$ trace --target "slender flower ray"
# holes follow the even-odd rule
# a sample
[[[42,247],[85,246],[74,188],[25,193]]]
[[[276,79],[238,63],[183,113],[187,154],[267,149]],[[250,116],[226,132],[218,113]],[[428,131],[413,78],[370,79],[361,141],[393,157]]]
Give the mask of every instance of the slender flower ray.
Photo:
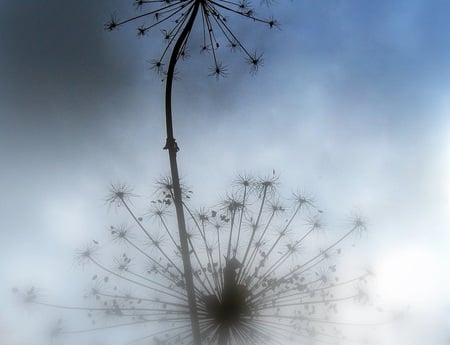
[[[185,6],[178,4],[180,3],[173,3],[173,4],[151,11],[145,13],[140,15],[135,16],[125,20],[118,22],[113,18],[112,17],[111,21],[106,24],[105,27],[108,30],[112,30],[127,23],[132,22],[138,19],[150,16],[154,14],[159,13],[167,9],[175,7],[175,9],[177,9]]]
[[[304,203],[303,202],[299,202],[297,208],[296,206],[295,210],[289,219],[286,223],[286,224],[280,232],[280,234],[271,247],[267,253],[264,260],[265,262],[270,256],[270,255],[284,235],[285,235],[289,227],[297,216],[302,207]],[[312,229],[309,231],[299,240],[296,242],[299,244],[307,237],[308,237],[314,228],[310,228]]]
[[[330,303],[351,300],[355,299],[358,295],[354,294],[352,295],[338,298],[330,299],[311,300],[305,301],[286,303],[275,304],[274,306],[256,308],[257,311],[265,310],[270,309],[275,309],[285,307],[301,306],[306,305],[311,305],[324,304],[326,305]],[[263,316],[265,315],[261,315],[259,316]]]
[[[248,184],[246,183],[243,184],[244,188],[242,200],[242,206],[240,210],[239,224],[238,229],[238,233],[236,242],[239,243],[240,243],[240,239],[242,228],[242,223],[246,206],[246,201],[248,189]]]
[[[285,279],[291,276],[295,273],[299,271],[310,263],[314,261],[318,258],[322,258],[325,259],[326,254],[332,249],[334,248],[343,241],[349,236],[353,233],[358,230],[358,226],[356,224],[354,227],[349,230],[349,231],[336,241],[324,250],[301,265],[297,267],[292,271],[281,278],[281,279]]]
[[[247,268],[251,268],[257,256],[259,247],[257,244],[261,244],[262,246],[264,239],[265,235],[270,227],[272,221],[275,215],[276,211],[274,209],[270,215],[269,219],[266,224],[262,233],[258,240],[256,242],[250,257],[249,264],[248,262]],[[242,281],[244,277],[249,273],[244,269],[238,280]],[[251,281],[251,279],[248,283],[248,285]]]
[[[220,277],[219,276],[220,287],[220,291],[223,292],[224,285],[223,274],[223,270],[222,268],[224,267],[222,261],[221,243],[220,238],[220,233],[221,229],[219,224],[217,222],[215,225],[215,228],[217,236],[218,259],[219,269],[220,267],[219,271]]]
[[[351,322],[335,321],[323,319],[318,319],[306,317],[298,317],[298,319],[302,321],[306,321],[310,323],[316,323],[336,325],[343,326],[351,326],[366,327],[379,326],[387,324],[393,321],[389,320],[378,322],[370,322],[361,323]],[[292,320],[296,318],[291,315],[276,315],[276,319],[283,319]],[[272,319],[275,317],[272,315],[259,315],[259,317],[264,318]]]
[[[121,200],[126,209],[132,218],[136,223],[139,227],[156,247],[159,251],[174,268],[181,274],[183,274],[183,273],[179,267],[175,264],[169,256],[161,247],[161,246],[157,245],[157,242],[150,234],[145,228],[130,208],[128,204],[123,197]]]
[[[212,273],[215,284],[215,287],[216,295],[218,295],[218,298],[221,299],[221,290],[220,292],[221,286],[219,277],[219,273],[216,268],[217,264],[214,262],[213,255],[213,244],[211,244],[205,243],[206,254],[207,254],[208,259],[208,263],[207,270]],[[205,221],[203,218],[202,223],[202,229],[203,237],[206,243]]]
[[[35,301],[34,304],[52,308],[59,309],[71,310],[84,311],[101,311],[110,312],[114,310],[112,308],[102,307],[103,308],[95,307],[89,307],[71,306],[61,305],[43,302]],[[181,313],[177,310],[172,310],[152,308],[141,308],[140,311],[146,311],[163,312],[164,314],[171,313]],[[123,316],[122,311],[135,311],[135,308],[130,308],[123,307],[115,309],[122,314],[119,315]],[[188,314],[187,310],[185,314]],[[137,315],[132,315],[135,316]]]
[[[169,305],[177,307],[186,308],[186,305],[184,304],[171,302],[163,301],[156,299],[152,299],[140,297],[127,296],[121,295],[115,295],[103,293],[98,293],[99,296],[117,299],[133,300],[140,301],[149,302],[157,304],[162,304]]]
[[[237,205],[234,205],[234,204],[230,206],[231,208],[231,216],[229,236],[227,248],[227,252],[226,261],[229,261],[230,259],[231,249],[233,245],[232,241],[233,235],[234,226],[235,222],[235,218],[237,209]]]
[[[169,332],[177,332],[181,330],[185,330],[183,331],[186,332],[186,328],[191,327],[188,325],[182,325],[184,326],[173,327],[166,329],[161,330],[132,340],[127,342],[122,345],[129,345],[137,343],[162,334],[163,335],[168,333]]]
[[[213,272],[213,279],[215,284],[215,288],[209,281],[209,284],[213,291],[218,292],[219,283],[218,282],[218,277],[219,275],[215,267],[213,259],[211,253],[209,249],[210,247],[207,242],[205,231],[205,222],[207,219],[207,215],[200,215],[199,217],[202,225],[200,227],[199,223],[194,215],[187,205],[183,202],[184,207],[188,212],[191,218],[194,223],[196,228],[199,232],[203,241],[203,243],[206,249],[206,254],[208,262],[207,267],[203,267],[202,269],[206,275],[207,268],[209,266]],[[200,261],[197,255],[197,262],[202,266]],[[191,244],[191,248],[195,248],[195,246]]]
[[[270,256],[273,251],[277,246],[281,239],[285,236],[288,229],[292,222],[296,217],[302,206],[302,203],[299,203],[294,212],[286,224],[280,232],[277,238],[273,243],[269,250],[264,256],[260,262],[257,269],[259,270],[265,263],[270,257]],[[266,273],[262,275],[259,279],[256,284],[258,284],[262,280],[267,277],[270,273],[271,268],[269,268]],[[298,244],[305,238],[309,235],[311,231],[308,231],[305,235],[297,244]],[[267,227],[263,232],[259,241],[262,241],[266,232]],[[251,276],[248,283],[250,285],[255,277],[256,276]],[[272,220],[273,216],[271,215],[268,226]],[[276,212],[274,211],[271,213],[273,214]]]
[[[93,263],[98,267],[104,271],[117,277],[121,279],[129,282],[135,285],[149,289],[155,291],[177,298],[181,300],[185,300],[184,298],[180,296],[174,295],[164,290],[158,290],[153,287],[150,286],[139,282],[135,280],[128,278],[113,271],[104,266],[96,260],[95,259],[91,257],[90,260]]]
[[[124,271],[124,273],[129,274],[140,279],[164,289],[168,288],[167,287],[167,286],[161,283],[147,278],[137,273],[131,271],[131,270],[128,269]],[[173,296],[173,295],[166,291],[158,289],[152,287],[152,290],[156,292],[164,293],[168,295]],[[176,293],[184,297],[186,297],[185,291],[181,292],[176,290],[172,290],[170,291]],[[119,275],[117,276],[124,277],[120,275]]]
[[[275,305],[276,302],[281,303],[293,302],[298,301],[299,297],[302,297],[313,294],[317,292],[322,292],[326,290],[332,289],[336,289],[337,287],[347,285],[355,282],[362,281],[368,275],[363,275],[358,277],[342,282],[322,287],[314,288],[309,287],[320,280],[321,278],[315,280],[307,283],[302,283],[300,290],[298,285],[295,285],[294,287],[286,289],[282,291],[278,292],[272,296],[266,295],[264,301],[269,304]],[[287,295],[282,295],[286,293],[291,293]],[[290,292],[297,291],[294,293]]]
[[[160,268],[159,270],[155,270],[158,274],[158,276],[160,276],[164,278],[169,282],[174,284],[177,286],[181,285],[182,281],[180,277],[177,276],[172,273],[169,272],[169,271],[170,267],[168,268],[169,267],[163,265],[158,261],[152,257],[141,248],[138,246],[132,241],[128,239],[125,239],[127,243],[133,247],[134,248],[147,259],[148,259],[156,266]],[[168,275],[163,272],[168,271],[170,275]]]
[[[199,276],[199,274],[203,274],[209,286],[209,288],[201,281],[202,284],[204,288],[208,294],[214,294],[216,289],[215,289],[213,285],[209,279],[208,275],[206,274],[207,270],[204,266],[203,268],[202,262],[199,257],[191,238],[189,236],[188,239],[191,249],[192,247],[192,252],[200,268],[197,272],[193,272],[195,276]]]
[[[294,269],[279,278],[278,277],[278,282],[288,281],[294,274],[298,273],[307,266],[315,261],[319,258],[322,260],[324,260],[328,252],[339,244],[358,229],[356,225],[349,230],[349,231],[336,241],[327,247],[325,250],[321,251],[316,255],[311,258],[301,265],[297,265]],[[257,298],[271,289],[273,288],[270,285],[265,288],[253,296],[253,298]],[[317,264],[317,263],[307,269],[309,270]]]
[[[286,325],[280,322],[259,320],[259,329],[263,331],[267,327],[275,329],[275,335],[283,339],[287,337],[285,335],[287,330]],[[335,344],[335,341],[344,341],[347,339],[332,334],[328,334],[316,331],[315,332],[316,337],[318,335],[329,338],[333,338],[334,342],[329,342],[321,340],[314,338],[315,342],[321,344]],[[307,341],[311,341],[311,329],[305,327],[295,326],[298,332],[297,336],[299,336]],[[274,337],[274,333],[270,334],[266,334],[266,337]],[[303,331],[305,333],[300,333]]]
[[[163,273],[164,271],[166,271],[171,267],[174,265],[165,266],[160,263],[150,256],[144,251],[131,241],[128,238],[124,237],[124,240],[133,247],[139,252],[149,259],[155,264],[160,267],[163,271],[157,271],[158,275],[162,276],[163,277],[176,286],[181,287],[183,287],[182,280],[172,274],[169,276]],[[196,287],[196,291],[200,296],[200,291]],[[156,242],[153,238],[152,239],[153,242]],[[160,246],[156,247],[160,249]]]
[[[285,335],[280,334],[278,329],[272,324],[270,333],[267,328],[261,326],[257,324],[259,323],[255,323],[250,325],[248,324],[246,328],[243,328],[248,331],[246,332],[247,338],[247,344],[255,340],[260,343],[265,344],[276,344],[283,345],[284,343],[281,339],[285,338]]]
[[[139,321],[134,321],[125,323],[117,324],[112,325],[86,329],[74,330],[61,331],[59,334],[63,335],[76,334],[89,333],[96,332],[102,330],[132,326],[142,324],[151,323],[149,322],[153,322],[156,320],[143,320]]]
[[[267,184],[263,186],[262,198],[257,218],[252,230],[252,233],[245,252],[244,257],[242,261],[243,266],[241,266],[240,271],[239,269],[238,277],[241,275],[242,269],[244,267],[250,249],[260,220],[266,198],[268,186]]]
[[[286,251],[270,266],[260,279],[261,280],[262,280],[269,276],[285,262],[288,258],[294,254],[299,247],[301,240],[297,240],[293,245],[289,244],[287,247]],[[282,238],[280,233],[280,235],[275,242],[274,245],[278,244],[280,239]],[[307,232],[310,233],[315,229],[312,228]],[[274,248],[273,246],[271,249]]]
[[[171,232],[168,227],[165,221],[164,220],[164,219],[160,214],[159,218],[164,229],[168,235],[171,240],[172,243],[177,250],[179,247],[178,243],[176,241],[172,235]]]

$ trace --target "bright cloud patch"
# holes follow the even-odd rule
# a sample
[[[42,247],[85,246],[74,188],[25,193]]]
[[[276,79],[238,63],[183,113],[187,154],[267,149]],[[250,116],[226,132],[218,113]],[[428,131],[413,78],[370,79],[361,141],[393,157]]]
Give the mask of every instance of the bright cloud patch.
[[[389,304],[395,307],[403,307],[407,306],[423,308],[432,307],[439,297],[439,290],[443,287],[439,282],[440,275],[438,259],[434,253],[427,248],[416,245],[408,245],[387,253],[381,260],[380,264],[378,265],[376,282],[380,296]]]

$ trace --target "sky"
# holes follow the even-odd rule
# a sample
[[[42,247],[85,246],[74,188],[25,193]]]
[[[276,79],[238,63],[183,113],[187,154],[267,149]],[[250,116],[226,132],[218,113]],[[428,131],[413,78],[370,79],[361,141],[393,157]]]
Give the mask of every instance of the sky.
[[[279,30],[238,22],[235,29],[248,47],[264,53],[264,65],[255,76],[250,74],[242,56],[223,53],[230,75],[221,80],[208,76],[209,57],[201,55],[193,43],[190,59],[181,63],[174,91],[174,133],[181,150],[178,157],[181,176],[192,189],[196,199],[213,205],[238,173],[247,172],[263,176],[276,171],[286,192],[300,188],[311,193],[333,222],[342,222],[356,208],[369,219],[369,232],[358,245],[359,260],[370,262],[376,273],[376,293],[393,309],[409,306],[410,316],[408,327],[385,330],[383,344],[444,344],[450,341],[450,280],[448,274],[450,263],[450,28],[448,21],[450,2],[441,0],[362,1],[358,0],[278,1],[269,10],[281,23]],[[39,1],[0,1],[0,158],[1,162],[0,197],[0,267],[1,283],[0,343],[8,345],[28,345],[39,328],[40,312],[18,309],[11,292],[12,287],[36,283],[51,296],[80,295],[86,274],[73,264],[73,252],[86,241],[101,237],[114,214],[103,202],[111,183],[123,182],[133,186],[139,195],[151,195],[156,178],[169,172],[167,152],[162,149],[165,141],[163,106],[164,85],[147,62],[155,58],[163,46],[160,38],[137,38],[134,25],[109,33],[102,27],[113,12],[123,19],[134,13],[130,1]]]

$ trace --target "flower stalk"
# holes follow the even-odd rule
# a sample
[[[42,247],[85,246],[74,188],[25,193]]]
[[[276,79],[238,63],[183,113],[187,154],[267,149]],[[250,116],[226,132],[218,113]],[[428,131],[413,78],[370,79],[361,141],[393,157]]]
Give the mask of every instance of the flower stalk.
[[[200,0],[194,3],[186,25],[177,40],[172,51],[167,73],[165,99],[166,126],[167,134],[166,146],[163,148],[168,150],[170,163],[170,167],[173,186],[173,199],[176,211],[182,259],[183,263],[185,284],[188,297],[188,301],[192,331],[193,341],[194,345],[201,345],[200,329],[197,310],[192,268],[190,259],[188,237],[186,227],[180,182],[177,161],[177,153],[179,149],[173,134],[172,107],[172,90],[175,68],[178,58],[191,30],[198,12],[200,4]]]

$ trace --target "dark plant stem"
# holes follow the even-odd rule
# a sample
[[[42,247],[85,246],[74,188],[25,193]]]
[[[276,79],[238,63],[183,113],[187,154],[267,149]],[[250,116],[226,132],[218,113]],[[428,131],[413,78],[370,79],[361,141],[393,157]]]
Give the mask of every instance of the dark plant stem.
[[[193,26],[201,1],[196,1],[190,11],[188,22],[177,40],[172,51],[167,73],[165,101],[167,139],[165,148],[169,153],[170,167],[174,194],[173,199],[176,210],[180,242],[180,246],[184,269],[184,275],[188,299],[193,340],[193,345],[200,345],[201,341],[199,321],[197,312],[195,292],[193,277],[192,267],[190,259],[188,238],[186,226],[182,198],[177,162],[177,153],[179,149],[173,134],[172,111],[172,89],[175,67],[182,48]]]

